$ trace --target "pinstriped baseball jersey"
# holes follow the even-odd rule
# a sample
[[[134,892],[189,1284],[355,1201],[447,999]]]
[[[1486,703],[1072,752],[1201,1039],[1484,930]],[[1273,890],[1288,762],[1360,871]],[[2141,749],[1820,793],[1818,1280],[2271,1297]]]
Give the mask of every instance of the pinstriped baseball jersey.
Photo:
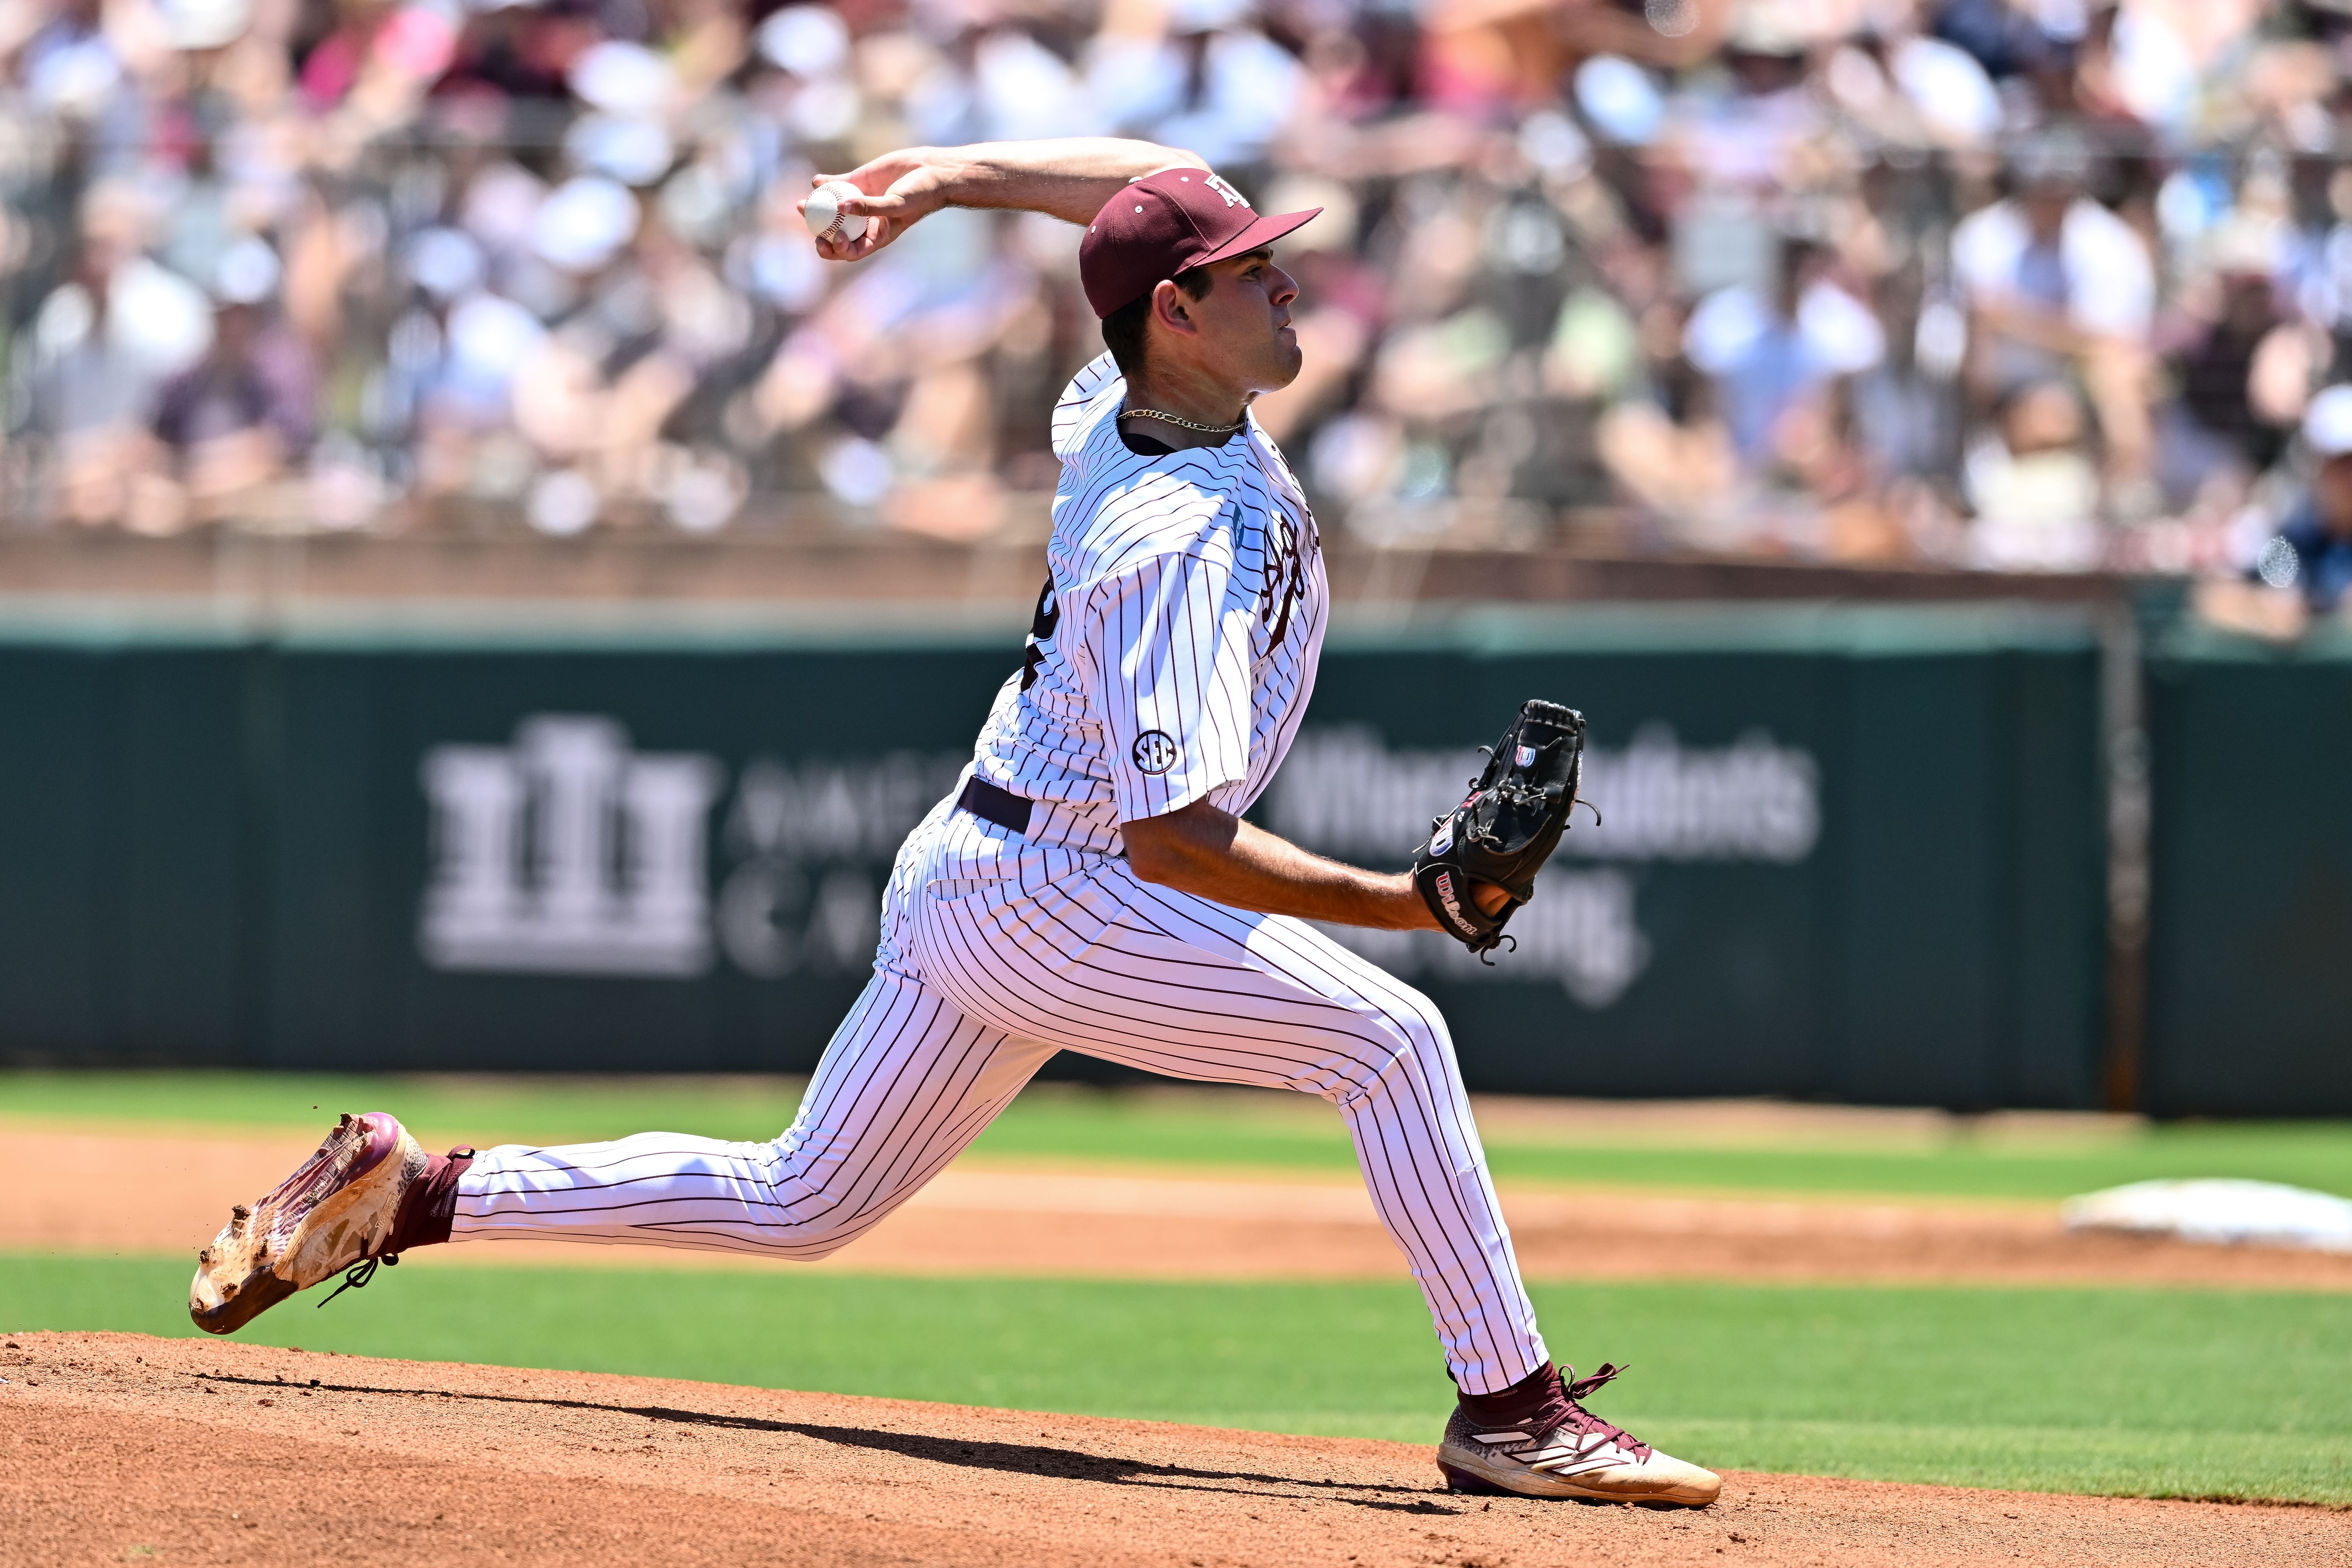
[[[1251,913],[1139,879],[1120,858],[1119,825],[1206,799],[1238,814],[1258,796],[1290,744],[1309,694],[1326,620],[1327,589],[1312,522],[1279,453],[1254,423],[1221,446],[1146,456],[1128,447],[1115,426],[1125,386],[1105,355],[1073,381],[1055,416],[1062,469],[1045,588],[1022,666],[999,696],[975,752],[976,775],[1034,803],[1021,832],[942,799],[903,846],[885,900],[874,978],[827,1049],[793,1129],[765,1145],[650,1132],[608,1144],[488,1149],[461,1178],[452,1239],[523,1235],[823,1258],[879,1223],[975,1138],[1056,1047],[1195,1081],[1288,1088],[1322,1096],[1339,1109],[1380,1216],[1411,1264],[1457,1384],[1477,1394],[1511,1387],[1547,1362],[1443,1017],[1427,999],[1297,920]]]
[[[949,873],[983,877],[1014,872],[1009,862],[1118,852],[1118,823],[1168,813],[1204,798],[1238,816],[1261,794],[1293,740],[1311,689],[1326,622],[1328,592],[1313,520],[1280,453],[1253,419],[1222,445],[1146,456],[1128,447],[1117,426],[1127,385],[1106,353],[1074,378],[1054,412],[1054,443],[1063,464],[1048,550],[1049,580],[1041,595],[1021,669],[1000,694],[975,752],[977,775],[1014,794],[1042,803],[1029,830]]]

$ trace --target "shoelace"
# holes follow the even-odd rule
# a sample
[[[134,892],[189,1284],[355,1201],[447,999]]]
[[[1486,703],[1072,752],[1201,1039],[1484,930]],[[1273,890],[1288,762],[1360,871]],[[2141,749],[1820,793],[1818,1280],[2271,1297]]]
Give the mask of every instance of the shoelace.
[[[428,1189],[431,1177],[447,1172],[450,1162],[474,1160],[478,1152],[469,1144],[453,1148],[447,1157],[428,1163],[426,1183],[405,1191],[392,1227],[384,1239],[385,1250],[360,1260],[348,1269],[339,1289],[317,1304],[321,1309],[348,1289],[364,1288],[373,1278],[378,1265],[396,1266],[400,1260],[399,1247],[420,1244],[428,1238],[403,1224],[416,1220],[412,1211],[418,1193]],[[446,1239],[447,1232],[444,1224],[439,1239]]]
[[[1579,1379],[1572,1366],[1562,1367],[1561,1378],[1567,1408],[1559,1420],[1552,1426],[1571,1426],[1580,1434],[1615,1446],[1643,1461],[1653,1453],[1652,1447],[1585,1409],[1579,1402],[1622,1374],[1628,1367],[1604,1363],[1593,1374]],[[1580,1450],[1588,1445],[1579,1444]]]
[[[346,1273],[341,1285],[327,1298],[317,1303],[320,1310],[348,1289],[363,1288],[373,1279],[378,1265],[396,1266],[400,1260],[397,1253],[387,1253],[369,1257],[352,1266]]]

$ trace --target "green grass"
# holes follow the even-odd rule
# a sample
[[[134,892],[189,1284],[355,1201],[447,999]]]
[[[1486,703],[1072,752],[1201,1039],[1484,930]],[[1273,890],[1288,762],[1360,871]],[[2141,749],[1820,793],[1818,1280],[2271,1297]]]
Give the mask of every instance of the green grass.
[[[2165,1176],[2242,1176],[2352,1194],[2352,1123],[2204,1123],[2047,1132],[2029,1139],[1979,1135],[1958,1121],[1948,1137],[1876,1144],[1810,1139],[1773,1147],[1684,1146],[1502,1131],[1488,1136],[1491,1167],[1503,1181],[1699,1189],[2049,1200],[2134,1180]],[[568,1142],[658,1128],[745,1139],[771,1138],[791,1121],[800,1087],[791,1079],[379,1078],[228,1072],[0,1073],[0,1118],[281,1128],[309,1135],[337,1110],[393,1109],[429,1141]],[[1335,1111],[1303,1096],[1132,1093],[1042,1084],[1025,1092],[977,1144],[981,1158],[1144,1163],[1341,1174],[1353,1170],[1353,1155]]]
[[[586,1141],[656,1129],[695,1131],[723,1138],[772,1139],[789,1123],[798,1105],[803,1080],[781,1077],[707,1078],[427,1075],[412,1077],[233,1071],[0,1071],[0,1115],[83,1122],[148,1123],[310,1131],[344,1110],[392,1110],[414,1128],[445,1137],[523,1142]]]
[[[1587,1135],[1575,1141],[1490,1131],[1485,1139],[1494,1175],[1506,1182],[2049,1200],[2132,1181],[2168,1176],[2242,1176],[2352,1194],[2352,1123],[2168,1124],[2117,1133],[2105,1130],[2025,1142],[1972,1136],[1963,1126],[1948,1139],[1906,1147],[1823,1146],[1819,1138],[1779,1147],[1672,1147]],[[1222,1114],[1199,1098],[1041,1088],[1024,1094],[975,1148],[993,1155],[1353,1171],[1354,1156],[1336,1113],[1308,1100],[1293,1111],[1247,1102]]]
[[[2352,1501],[2352,1296],[2211,1291],[1798,1288],[1677,1283],[1537,1287],[1556,1350],[1588,1366],[1605,1357],[1637,1366],[1599,1405],[1676,1453],[1732,1467],[2024,1489]],[[680,1273],[445,1267],[431,1254],[317,1312],[318,1291],[264,1318],[246,1338],[365,1353],[585,1369],[1427,1442],[1444,1415],[1446,1391],[1417,1297],[1405,1285],[1167,1285],[1087,1281],[886,1279],[811,1271]],[[2211,1124],[2042,1130],[2030,1139],[1978,1135],[1961,1122],[1944,1137],[1680,1147],[1523,1131],[1515,1123],[1488,1136],[1493,1167],[1507,1182],[2042,1200],[2153,1175],[2243,1175],[2352,1194],[2352,1123]],[[396,1078],[181,1072],[85,1074],[0,1073],[0,1139],[12,1122],[280,1129],[296,1146],[338,1110],[394,1109],[430,1141],[572,1142],[662,1127],[737,1138],[771,1137],[791,1120],[800,1089],[793,1079]],[[1043,1085],[1024,1094],[980,1142],[981,1158],[1346,1174],[1354,1160],[1335,1112],[1301,1096],[1124,1093]],[[62,1258],[0,1255],[0,1324],[184,1334],[185,1258]]]
[[[1634,1368],[1594,1404],[1669,1449],[1706,1463],[1774,1470],[2034,1489],[2352,1502],[2352,1298],[2322,1294],[2094,1289],[1789,1288],[1676,1283],[1538,1287],[1536,1294],[1556,1351],[1589,1367],[1607,1356]],[[1406,1285],[1175,1285],[1074,1281],[880,1279],[811,1271],[699,1272],[438,1267],[425,1257],[319,1311],[318,1291],[272,1311],[241,1337],[313,1350],[616,1372],[1287,1431],[1433,1440],[1448,1394],[1417,1295]],[[16,1256],[0,1257],[0,1325],[194,1335],[183,1312],[186,1259]]]

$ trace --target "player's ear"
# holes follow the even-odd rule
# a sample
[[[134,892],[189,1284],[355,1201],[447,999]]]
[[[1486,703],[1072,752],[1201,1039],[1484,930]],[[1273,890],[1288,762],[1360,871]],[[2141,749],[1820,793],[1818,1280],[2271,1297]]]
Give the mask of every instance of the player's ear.
[[[1198,331],[1189,310],[1192,300],[1173,281],[1163,279],[1155,286],[1152,297],[1154,315],[1171,331],[1187,333]]]

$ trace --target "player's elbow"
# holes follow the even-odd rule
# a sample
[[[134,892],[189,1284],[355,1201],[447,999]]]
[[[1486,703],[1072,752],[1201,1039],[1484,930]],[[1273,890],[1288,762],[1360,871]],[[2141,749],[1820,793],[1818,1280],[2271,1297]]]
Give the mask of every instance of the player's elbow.
[[[1139,879],[1158,885],[1191,889],[1205,867],[1229,849],[1235,827],[1234,819],[1205,801],[1198,801],[1168,814],[1123,822],[1121,830],[1129,868]]]
[[[1139,880],[1167,887],[1181,880],[1188,858],[1180,838],[1167,830],[1165,818],[1122,825],[1122,833],[1129,868]]]

